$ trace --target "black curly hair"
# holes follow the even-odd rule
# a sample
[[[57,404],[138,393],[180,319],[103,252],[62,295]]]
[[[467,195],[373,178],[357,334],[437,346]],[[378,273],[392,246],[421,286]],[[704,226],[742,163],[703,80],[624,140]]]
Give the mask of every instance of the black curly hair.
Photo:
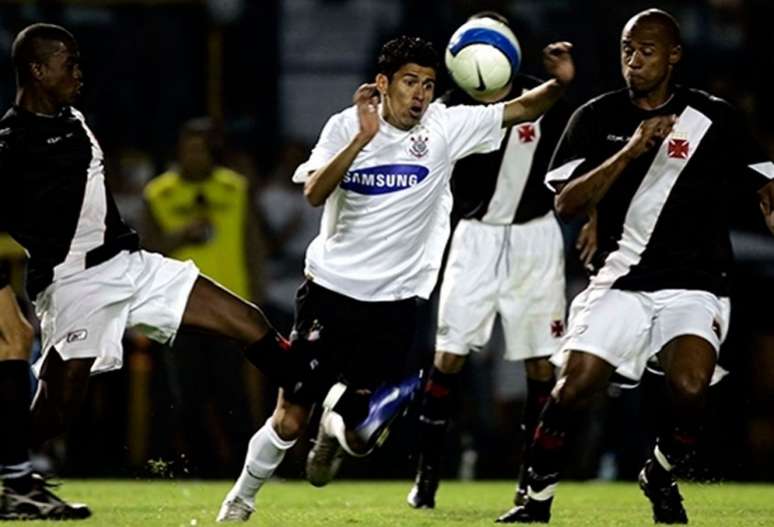
[[[379,54],[377,65],[378,72],[385,75],[391,79],[394,74],[404,65],[410,63],[418,64],[420,66],[432,68],[437,71],[439,64],[438,56],[434,48],[431,43],[418,37],[411,37],[404,35],[391,40],[384,44]]]

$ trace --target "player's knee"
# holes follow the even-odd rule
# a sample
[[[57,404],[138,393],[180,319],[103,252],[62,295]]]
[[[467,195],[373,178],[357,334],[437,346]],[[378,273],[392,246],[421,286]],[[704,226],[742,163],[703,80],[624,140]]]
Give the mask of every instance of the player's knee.
[[[710,376],[699,372],[691,372],[673,376],[670,380],[670,386],[674,394],[681,399],[698,399],[703,397],[711,380]]]
[[[442,351],[437,351],[434,358],[434,367],[445,374],[456,374],[462,369],[465,363],[466,357],[464,356]]]

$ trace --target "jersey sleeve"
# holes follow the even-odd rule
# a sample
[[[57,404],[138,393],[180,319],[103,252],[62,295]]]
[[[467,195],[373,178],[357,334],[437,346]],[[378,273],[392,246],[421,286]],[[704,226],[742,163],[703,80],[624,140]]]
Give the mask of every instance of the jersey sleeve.
[[[499,104],[470,106],[460,105],[445,109],[447,139],[451,158],[455,161],[472,154],[490,152],[498,149],[505,134],[505,130],[502,126],[504,103]]]
[[[560,186],[591,169],[597,160],[593,150],[593,121],[591,107],[583,106],[575,111],[568,122],[556,147],[544,180],[547,187],[553,192],[557,192]]]
[[[309,174],[324,166],[329,161],[345,147],[351,139],[348,129],[346,115],[342,112],[331,117],[324,126],[317,142],[310,155],[309,159],[297,167],[292,178],[293,182],[298,183],[304,183],[308,179]]]

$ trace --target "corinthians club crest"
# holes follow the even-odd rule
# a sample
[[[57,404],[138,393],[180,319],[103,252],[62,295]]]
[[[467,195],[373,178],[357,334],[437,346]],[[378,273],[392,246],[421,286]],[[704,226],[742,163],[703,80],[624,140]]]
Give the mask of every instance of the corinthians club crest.
[[[411,143],[409,147],[409,153],[418,159],[424,157],[429,151],[427,142],[429,137],[421,135],[410,136]]]

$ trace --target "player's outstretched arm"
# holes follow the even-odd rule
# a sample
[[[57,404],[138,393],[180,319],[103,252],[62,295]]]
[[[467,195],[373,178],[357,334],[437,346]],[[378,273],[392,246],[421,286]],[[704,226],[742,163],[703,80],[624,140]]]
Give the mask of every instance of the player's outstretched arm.
[[[535,120],[552,107],[562,95],[574,77],[575,71],[573,60],[571,54],[572,44],[568,42],[559,42],[548,45],[543,51],[544,66],[552,78],[540,85],[516,98],[509,101],[505,104],[503,116],[503,127],[509,127],[521,122]]]
[[[348,145],[344,148],[325,165],[311,174],[304,186],[304,194],[308,202],[315,207],[322,205],[344,177],[347,171],[360,151],[370,142],[379,130],[378,106],[379,100],[375,83],[361,85],[356,91],[353,97],[353,101],[357,108],[360,128],[358,132]]]
[[[555,209],[562,220],[569,220],[579,215],[589,213],[605,195],[614,181],[618,178],[631,161],[639,157],[652,148],[667,136],[671,131],[676,119],[674,115],[654,117],[641,122],[626,145],[617,152],[594,169],[562,186],[555,198]]]

